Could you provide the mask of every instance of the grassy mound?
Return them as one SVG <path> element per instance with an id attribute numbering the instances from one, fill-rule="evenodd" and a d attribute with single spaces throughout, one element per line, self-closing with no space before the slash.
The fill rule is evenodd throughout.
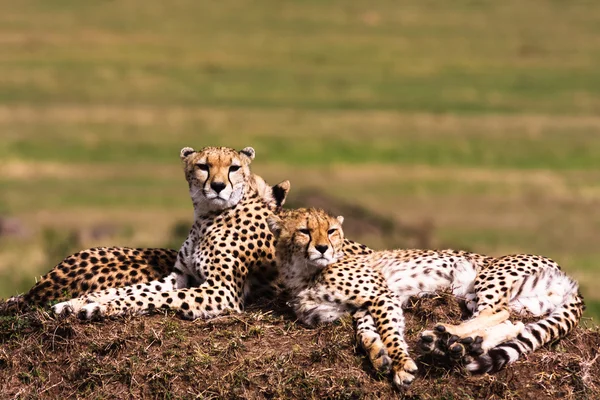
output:
<path id="1" fill-rule="evenodd" d="M 366 357 L 355 347 L 351 320 L 347 318 L 335 324 L 309 329 L 296 323 L 284 304 L 252 305 L 245 313 L 228 315 L 209 321 L 183 321 L 172 315 L 158 315 L 120 318 L 94 322 L 81 322 L 74 318 L 60 319 L 39 310 L 10 314 L 5 310 L 0 318 L 0 392 L 4 398 L 150 398 L 311 398 L 344 399 L 405 397 L 412 399 L 530 399 L 555 398 L 592 399 L 600 398 L 600 332 L 596 329 L 580 328 L 552 347 L 539 350 L 495 375 L 469 376 L 461 367 L 443 368 L 418 357 L 415 341 L 419 332 L 439 320 L 456 320 L 460 318 L 460 307 L 451 297 L 441 295 L 435 298 L 415 299 L 406 311 L 408 340 L 419 363 L 418 379 L 404 392 L 393 388 L 388 378 L 373 371 Z"/>

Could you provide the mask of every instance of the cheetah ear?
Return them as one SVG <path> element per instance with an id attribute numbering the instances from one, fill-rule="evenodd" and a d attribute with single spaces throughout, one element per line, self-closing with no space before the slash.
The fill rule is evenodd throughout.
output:
<path id="1" fill-rule="evenodd" d="M 284 204 L 290 189 L 290 184 L 289 180 L 285 180 L 276 185 L 272 186 L 272 193 L 277 207 L 280 207 Z"/>
<path id="2" fill-rule="evenodd" d="M 182 160 L 189 156 L 191 154 L 196 152 L 193 148 L 189 147 L 185 147 L 181 149 L 180 153 L 180 157 Z"/>
<path id="3" fill-rule="evenodd" d="M 240 149 L 240 153 L 248 157 L 250 160 L 251 162 L 255 157 L 255 150 L 251 147 L 247 147 L 241 150 Z"/>
<path id="4" fill-rule="evenodd" d="M 343 216 L 340 216 L 336 217 L 336 218 L 340 225 L 342 225 L 344 221 L 344 217 Z"/>
<path id="5" fill-rule="evenodd" d="M 282 222 L 280 218 L 278 216 L 274 215 L 270 215 L 267 219 L 267 224 L 270 230 L 277 239 L 280 235 L 282 230 Z"/>

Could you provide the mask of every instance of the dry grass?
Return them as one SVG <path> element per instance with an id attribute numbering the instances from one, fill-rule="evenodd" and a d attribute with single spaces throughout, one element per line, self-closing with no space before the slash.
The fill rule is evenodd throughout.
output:
<path id="1" fill-rule="evenodd" d="M 275 110 L 247 107 L 219 108 L 207 106 L 203 107 L 166 106 L 58 105 L 33 106 L 28 105 L 0 105 L 0 124 L 45 123 L 112 123 L 136 126 L 150 126 L 156 124 L 175 126 L 197 121 L 204 121 L 211 130 L 231 123 L 235 113 L 235 119 L 253 127 L 267 128 L 280 126 L 291 120 L 314 126 L 318 122 L 322 128 L 334 132 L 354 130 L 358 127 L 371 127 L 375 133 L 402 126 L 415 130 L 423 134 L 471 132 L 477 135 L 492 135 L 504 134 L 508 131 L 517 131 L 521 134 L 535 137 L 549 129 L 600 129 L 600 117 L 593 115 L 514 114 L 480 114 L 470 115 L 419 113 L 407 113 L 383 110 L 328 110 L 324 112 L 306 111 L 289 108 L 283 108 Z M 305 133 L 311 136 L 311 130 Z M 278 134 L 285 135 L 285 131 Z"/>
<path id="2" fill-rule="evenodd" d="M 0 317 L 0 391 L 9 398 L 159 398 L 163 399 L 186 398 L 311 398 L 348 399 L 404 397 L 412 399 L 468 398 L 507 399 L 541 398 L 590 399 L 600 396 L 600 366 L 597 355 L 600 333 L 596 330 L 581 328 L 551 348 L 540 350 L 493 376 L 470 377 L 458 366 L 447 368 L 419 358 L 419 377 L 408 391 L 400 392 L 392 388 L 389 380 L 373 371 L 365 357 L 354 345 L 352 327 L 348 318 L 338 323 L 309 330 L 295 323 L 283 302 L 251 306 L 246 313 L 225 316 L 209 321 L 182 321 L 168 315 L 122 318 L 84 324 L 74 319 L 58 319 L 41 311 Z M 418 332 L 440 320 L 456 320 L 461 315 L 457 303 L 443 294 L 435 298 L 415 300 L 407 312 L 407 337 L 413 348 Z"/>

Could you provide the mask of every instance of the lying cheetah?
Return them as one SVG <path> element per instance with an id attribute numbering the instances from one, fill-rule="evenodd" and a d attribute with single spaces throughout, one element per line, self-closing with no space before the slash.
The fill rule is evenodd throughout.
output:
<path id="1" fill-rule="evenodd" d="M 97 291 L 152 281 L 167 276 L 173 269 L 177 255 L 177 250 L 156 248 L 98 247 L 80 251 L 65 258 L 46 274 L 25 294 L 8 298 L 7 303 L 11 306 L 26 307 L 37 306 L 41 307 L 57 302 L 80 296 Z"/>
<path id="2" fill-rule="evenodd" d="M 342 223 L 343 217 L 334 218 L 317 209 L 300 209 L 269 216 L 268 224 L 277 240 L 277 257 L 283 282 L 291 291 L 293 299 L 290 303 L 300 321 L 310 325 L 336 320 L 346 312 L 352 313 L 357 321 L 357 338 L 366 351 L 375 367 L 384 370 L 391 365 L 395 385 L 410 385 L 418 368 L 409 355 L 407 345 L 403 337 L 404 321 L 401 306 L 411 295 L 420 295 L 449 288 L 454 295 L 466 298 L 473 317 L 460 325 L 440 324 L 433 330 L 421 333 L 421 346 L 424 351 L 438 354 L 445 351 L 466 356 L 468 369 L 474 372 L 493 372 L 518 359 L 521 354 L 530 352 L 569 333 L 578 323 L 584 307 L 577 283 L 562 272 L 556 263 L 543 256 L 517 255 L 495 258 L 462 251 L 405 250 L 379 251 L 368 255 L 344 256 Z M 517 313 L 527 311 L 537 316 L 548 315 L 538 321 L 526 324 L 508 322 L 510 311 Z"/>
<path id="3" fill-rule="evenodd" d="M 25 307 L 30 306 L 41 306 L 82 296 L 93 292 L 154 281 L 165 277 L 172 272 L 177 258 L 177 250 L 161 248 L 98 247 L 84 250 L 67 257 L 45 275 L 25 294 L 8 299 L 7 303 L 11 306 Z M 260 196 L 270 208 L 277 210 L 281 208 L 285 202 L 289 188 L 289 182 L 285 181 L 272 187 L 268 186 L 260 176 L 251 173 L 249 182 L 255 186 Z"/>

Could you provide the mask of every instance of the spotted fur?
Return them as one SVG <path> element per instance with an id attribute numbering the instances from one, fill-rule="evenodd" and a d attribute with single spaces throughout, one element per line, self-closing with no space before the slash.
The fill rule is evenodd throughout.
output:
<path id="1" fill-rule="evenodd" d="M 94 315 L 117 315 L 126 312 L 144 312 L 158 308 L 176 308 L 184 316 L 190 318 L 216 316 L 227 310 L 240 311 L 250 293 L 272 293 L 277 275 L 273 253 L 273 238 L 266 225 L 266 218 L 279 210 L 289 189 L 289 182 L 283 182 L 272 191 L 261 178 L 251 174 L 249 166 L 255 155 L 253 148 L 246 148 L 240 151 L 222 147 L 207 147 L 199 151 L 189 148 L 182 149 L 181 154 L 185 174 L 194 208 L 194 223 L 186 240 L 179 251 L 168 275 L 153 281 L 122 287 L 114 287 L 57 304 L 53 308 L 54 312 L 61 314 L 77 313 L 81 318 L 90 318 Z"/>
<path id="2" fill-rule="evenodd" d="M 58 304 L 53 307 L 54 312 L 61 314 L 76 312 L 81 318 L 88 319 L 98 315 L 118 315 L 128 312 L 143 313 L 156 309 L 175 309 L 184 317 L 189 319 L 213 317 L 227 311 L 241 311 L 246 300 L 251 296 L 272 295 L 279 290 L 274 255 L 274 239 L 266 224 L 267 218 L 279 212 L 283 202 L 276 200 L 287 193 L 289 185 L 280 184 L 272 191 L 272 199 L 268 198 L 269 193 L 250 172 L 248 166 L 254 157 L 254 149 L 247 148 L 239 152 L 225 148 L 206 148 L 199 152 L 184 147 L 181 154 L 195 212 L 195 222 L 177 257 L 173 272 L 166 277 L 152 282 L 92 293 L 82 297 Z M 349 243 L 348 251 L 362 251 L 365 247 Z"/>
<path id="3" fill-rule="evenodd" d="M 529 255 L 515 255 L 495 258 L 462 251 L 406 250 L 380 251 L 365 255 L 343 255 L 342 217 L 335 218 L 317 209 L 301 209 L 269 217 L 269 226 L 277 238 L 277 257 L 283 281 L 293 294 L 291 304 L 299 320 L 311 325 L 335 320 L 345 313 L 352 313 L 357 322 L 357 338 L 376 367 L 384 370 L 391 365 L 394 384 L 407 385 L 413 381 L 417 367 L 408 352 L 408 347 L 403 337 L 404 321 L 401 307 L 410 296 L 426 294 L 445 289 L 468 300 L 467 305 L 473 313 L 472 318 L 459 326 L 439 324 L 434 331 L 422 332 L 420 345 L 426 352 L 460 354 L 472 372 L 492 372 L 517 359 L 521 355 L 569 333 L 577 325 L 583 310 L 583 303 L 576 282 L 563 273 L 555 262 L 545 257 Z M 526 325 L 508 321 L 509 312 L 518 314 L 526 311 L 544 318 Z"/>
<path id="4" fill-rule="evenodd" d="M 25 294 L 8 299 L 10 305 L 19 307 L 36 306 L 43 306 L 99 291 L 150 282 L 167 277 L 173 270 L 178 254 L 177 250 L 161 248 L 98 247 L 84 250 L 67 257 L 46 274 Z M 251 174 L 250 181 L 270 209 L 279 210 L 285 202 L 289 188 L 289 182 L 285 181 L 272 187 L 257 175 Z M 190 287 L 195 282 L 189 282 Z"/>
<path id="5" fill-rule="evenodd" d="M 24 306 L 44 306 L 97 291 L 152 281 L 167 276 L 173 269 L 177 255 L 177 250 L 157 248 L 99 247 L 84 250 L 67 257 L 46 274 L 25 294 L 8 299 L 9 304 Z"/>

